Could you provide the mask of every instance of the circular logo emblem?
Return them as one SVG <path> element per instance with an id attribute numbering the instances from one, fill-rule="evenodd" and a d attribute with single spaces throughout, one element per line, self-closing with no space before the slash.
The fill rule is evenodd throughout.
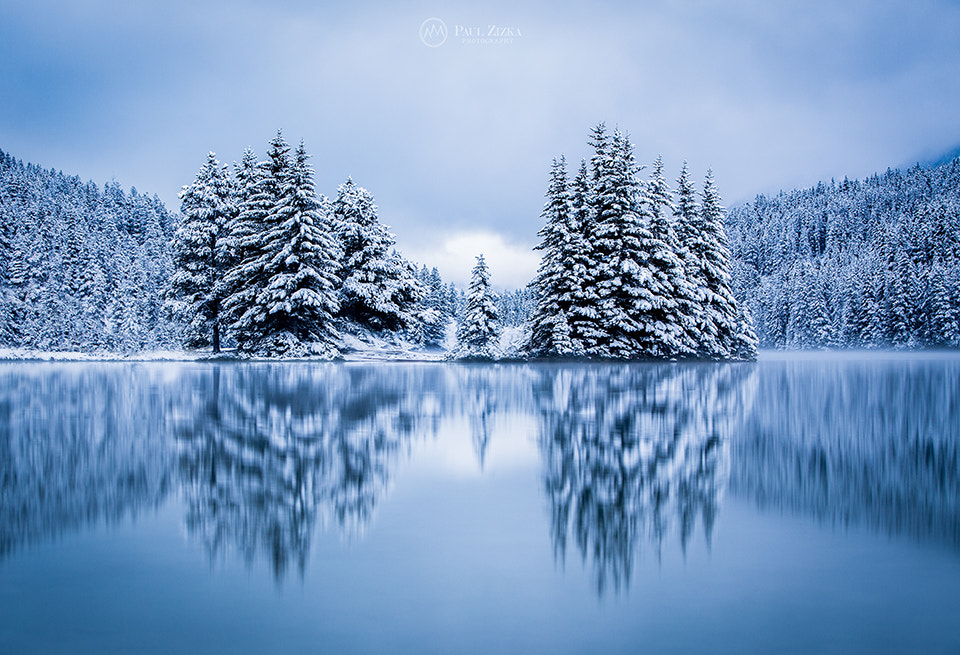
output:
<path id="1" fill-rule="evenodd" d="M 421 24 L 419 31 L 419 35 L 422 42 L 429 47 L 438 47 L 446 41 L 448 33 L 447 27 L 441 19 L 437 18 L 429 18 Z"/>

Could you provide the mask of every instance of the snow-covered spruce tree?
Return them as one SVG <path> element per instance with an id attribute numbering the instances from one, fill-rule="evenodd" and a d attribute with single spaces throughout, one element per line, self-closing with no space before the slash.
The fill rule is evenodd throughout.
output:
<path id="1" fill-rule="evenodd" d="M 567 312 L 567 318 L 573 350 L 578 353 L 587 353 L 588 343 L 595 343 L 601 334 L 597 321 L 596 307 L 592 302 L 594 290 L 588 286 L 595 265 L 586 236 L 591 229 L 594 218 L 592 202 L 590 177 L 585 159 L 581 160 L 579 170 L 569 187 L 570 207 L 570 230 L 568 248 L 568 254 L 572 261 L 569 267 L 572 277 L 570 292 L 570 305 Z"/>
<path id="2" fill-rule="evenodd" d="M 227 224 L 224 234 L 221 239 L 222 255 L 229 272 L 238 267 L 243 261 L 246 254 L 243 245 L 257 240 L 265 218 L 267 207 L 257 198 L 257 187 L 261 182 L 266 170 L 266 162 L 260 162 L 252 148 L 247 147 L 244 151 L 241 161 L 234 163 L 233 178 L 233 203 L 235 210 Z M 233 295 L 241 290 L 233 287 L 226 288 L 229 282 L 237 282 L 228 276 L 224 283 L 226 296 Z M 237 317 L 228 316 L 228 323 Z"/>
<path id="3" fill-rule="evenodd" d="M 701 267 L 700 275 L 704 285 L 702 291 L 704 295 L 703 306 L 709 321 L 714 322 L 720 349 L 707 355 L 720 359 L 755 360 L 757 355 L 757 339 L 747 309 L 739 306 L 731 291 L 730 280 L 730 252 L 723 222 L 724 212 L 714 183 L 712 170 L 707 170 L 702 193 L 699 231 L 703 238 L 687 246 Z"/>
<path id="4" fill-rule="evenodd" d="M 229 226 L 225 247 L 231 262 L 231 268 L 224 280 L 226 291 L 224 307 L 231 334 L 242 352 L 253 352 L 263 332 L 265 316 L 258 299 L 266 283 L 264 239 L 269 215 L 279 203 L 281 181 L 289 172 L 289 148 L 279 132 L 271 142 L 266 161 L 258 162 L 252 150 L 246 149 L 236 178 L 238 213 Z"/>
<path id="5" fill-rule="evenodd" d="M 378 222 L 376 206 L 372 194 L 349 178 L 338 189 L 338 195 L 333 204 L 333 224 L 342 248 L 340 315 L 346 319 L 372 329 L 402 330 L 414 322 L 413 311 L 424 292 L 417 280 L 411 266 L 392 250 L 395 239 L 386 226 Z"/>
<path id="6" fill-rule="evenodd" d="M 221 333 L 221 306 L 223 299 L 223 277 L 227 270 L 222 240 L 227 224 L 235 215 L 234 195 L 226 167 L 221 165 L 211 151 L 193 183 L 184 186 L 180 195 L 183 220 L 173 239 L 173 256 L 175 269 L 167 295 L 167 303 L 173 315 L 185 325 L 184 341 L 189 348 L 211 345 L 214 353 L 219 353 Z"/>
<path id="7" fill-rule="evenodd" d="M 293 163 L 289 159 L 289 148 L 279 132 L 271 144 L 265 173 L 253 187 L 253 196 L 243 204 L 250 218 L 262 216 L 261 234 L 247 236 L 238 244 L 244 257 L 232 275 L 234 282 L 246 282 L 246 286 L 239 285 L 240 292 L 230 297 L 227 304 L 238 317 L 233 326 L 238 345 L 242 351 L 263 355 L 302 356 L 317 354 L 324 356 L 335 356 L 333 316 L 339 308 L 335 292 L 338 281 L 336 271 L 339 250 L 316 196 L 308 156 L 302 143 L 296 150 Z"/>
<path id="8" fill-rule="evenodd" d="M 472 273 L 466 300 L 465 316 L 458 330 L 456 348 L 449 354 L 452 359 L 495 359 L 497 355 L 498 319 L 495 298 L 489 282 L 490 274 L 482 254 L 477 257 L 477 261 Z"/>
<path id="9" fill-rule="evenodd" d="M 543 253 L 537 276 L 530 286 L 536 298 L 536 304 L 531 322 L 531 332 L 527 351 L 536 356 L 565 356 L 582 355 L 583 351 L 572 337 L 568 315 L 574 295 L 575 278 L 573 245 L 578 236 L 572 222 L 572 209 L 569 196 L 565 160 L 562 156 L 553 161 L 545 206 L 541 215 L 546 223 L 539 233 L 543 240 L 535 247 Z"/>
<path id="10" fill-rule="evenodd" d="M 676 323 L 674 290 L 665 256 L 667 247 L 650 231 L 648 203 L 636 175 L 639 170 L 635 163 L 629 137 L 617 130 L 598 148 L 592 164 L 593 191 L 592 200 L 595 219 L 588 234 L 591 258 L 595 265 L 592 288 L 596 293 L 598 328 L 606 333 L 587 353 L 622 358 L 672 356 L 681 350 Z"/>
<path id="11" fill-rule="evenodd" d="M 693 308 L 692 324 L 687 324 L 688 339 L 695 344 L 695 353 L 702 357 L 717 357 L 723 351 L 716 321 L 710 320 L 711 314 L 706 307 L 709 291 L 702 253 L 707 250 L 701 213 L 694 187 L 690 179 L 687 165 L 684 161 L 677 183 L 675 213 L 678 239 L 681 251 L 685 275 L 690 286 L 695 304 Z"/>
<path id="12" fill-rule="evenodd" d="M 429 300 L 429 307 L 436 315 L 436 319 L 426 325 L 426 344 L 437 347 L 443 345 L 446 334 L 446 326 L 452 318 L 448 305 L 443 281 L 438 269 L 435 267 L 430 270 L 427 287 Z"/>
<path id="13" fill-rule="evenodd" d="M 661 283 L 662 288 L 669 290 L 669 297 L 662 298 L 660 307 L 644 311 L 646 322 L 653 318 L 657 330 L 646 330 L 641 346 L 642 350 L 661 356 L 688 356 L 695 353 L 695 342 L 692 336 L 697 309 L 696 294 L 687 277 L 683 264 L 683 253 L 673 221 L 675 210 L 672 194 L 664 178 L 662 157 L 658 156 L 654 163 L 643 199 L 650 239 L 641 245 L 641 251 L 647 255 L 647 268 L 653 279 Z"/>
<path id="14" fill-rule="evenodd" d="M 616 284 L 612 260 L 618 248 L 619 235 L 609 216 L 613 200 L 610 196 L 609 182 L 612 160 L 610 137 L 607 133 L 605 124 L 601 122 L 592 130 L 590 144 L 595 149 L 590 161 L 590 174 L 585 196 L 579 198 L 586 201 L 586 212 L 591 220 L 583 226 L 585 267 L 581 284 L 583 295 L 575 305 L 578 316 L 572 327 L 578 331 L 586 354 L 592 356 L 609 356 L 609 331 L 613 321 L 612 286 Z M 579 175 L 574 181 L 572 198 L 575 202 L 580 189 L 576 184 L 581 180 Z M 603 218 L 598 212 L 602 209 L 606 210 Z"/>
<path id="15" fill-rule="evenodd" d="M 282 183 L 279 204 L 268 218 L 268 230 L 265 236 L 265 251 L 273 255 L 266 266 L 269 277 L 262 297 L 268 312 L 267 329 L 262 342 L 266 351 L 292 355 L 315 354 L 330 356 L 338 354 L 334 343 L 337 336 L 333 326 L 333 319 L 339 308 L 336 290 L 340 283 L 337 273 L 340 251 L 335 236 L 330 228 L 328 215 L 322 210 L 323 203 L 316 198 L 313 175 L 302 140 L 295 152 L 291 170 Z"/>

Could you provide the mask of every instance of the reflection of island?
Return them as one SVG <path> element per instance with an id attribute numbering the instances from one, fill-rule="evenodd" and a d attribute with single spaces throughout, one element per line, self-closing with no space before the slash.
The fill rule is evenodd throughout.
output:
<path id="1" fill-rule="evenodd" d="M 26 544 L 39 543 L 99 522 L 115 524 L 161 505 L 172 487 L 172 461 L 165 432 L 166 403 L 158 401 L 164 381 L 158 370 L 147 366 L 123 364 L 12 364 L 0 366 L 0 559 Z"/>
<path id="2" fill-rule="evenodd" d="M 393 463 L 438 405 L 430 400 L 427 368 L 397 368 L 287 363 L 215 367 L 193 380 L 195 405 L 181 410 L 175 429 L 180 455 L 180 471 L 188 504 L 187 531 L 202 541 L 213 558 L 234 546 L 250 563 L 262 556 L 271 562 L 275 575 L 281 579 L 292 559 L 303 573 L 315 524 L 333 520 L 344 531 L 360 531 L 371 519 L 376 504 L 386 492 Z"/>
<path id="3" fill-rule="evenodd" d="M 760 368 L 757 403 L 732 451 L 731 493 L 753 499 L 761 506 L 803 513 L 835 525 L 863 525 L 894 535 L 909 535 L 923 542 L 938 542 L 960 551 L 960 360 L 942 362 L 919 359 L 891 362 L 880 359 L 872 361 L 814 361 L 772 362 Z"/>
<path id="4" fill-rule="evenodd" d="M 728 475 L 730 430 L 749 402 L 753 365 L 672 365 L 636 364 L 544 367 L 535 395 L 539 405 L 544 483 L 551 510 L 552 536 L 557 557 L 564 560 L 570 532 L 582 557 L 593 565 L 599 594 L 611 583 L 616 590 L 629 584 L 632 566 L 644 542 L 659 550 L 670 532 L 675 531 L 684 550 L 699 521 L 709 542 Z"/>

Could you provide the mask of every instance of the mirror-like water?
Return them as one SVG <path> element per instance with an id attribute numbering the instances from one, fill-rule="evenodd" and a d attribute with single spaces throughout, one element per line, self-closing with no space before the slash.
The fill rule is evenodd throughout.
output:
<path id="1" fill-rule="evenodd" d="M 960 356 L 769 357 L 756 364 L 590 364 L 470 365 L 404 364 L 7 364 L 0 366 L 0 652 L 542 652 L 958 652 L 960 641 Z"/>

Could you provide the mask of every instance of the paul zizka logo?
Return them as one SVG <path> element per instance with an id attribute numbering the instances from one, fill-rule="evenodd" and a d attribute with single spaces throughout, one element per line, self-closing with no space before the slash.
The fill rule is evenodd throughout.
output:
<path id="1" fill-rule="evenodd" d="M 446 41 L 448 34 L 448 30 L 446 24 L 440 18 L 429 18 L 421 24 L 419 32 L 421 41 L 428 47 L 439 47 Z"/>

